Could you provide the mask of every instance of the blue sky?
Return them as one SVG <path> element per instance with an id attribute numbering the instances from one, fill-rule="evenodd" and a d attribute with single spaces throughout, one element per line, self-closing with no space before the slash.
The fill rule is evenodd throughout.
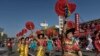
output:
<path id="1" fill-rule="evenodd" d="M 46 20 L 46 21 L 49 25 L 50 26 L 57 24 L 58 24 L 58 16 L 56 14 L 54 9 L 55 5 L 55 4 L 57 0 L 0 0 L 0 27 L 4 28 L 5 30 L 4 32 L 8 34 L 8 36 L 13 37 L 11 36 L 15 36 L 17 32 L 21 31 L 23 27 L 24 29 L 25 25 L 25 22 L 29 21 L 33 21 L 35 25 L 35 29 L 37 29 L 41 28 L 40 25 L 40 23 Z M 100 0 L 72 0 L 70 1 L 74 1 L 77 5 L 76 11 L 69 17 L 70 19 L 74 20 L 74 14 L 75 12 L 79 13 L 82 20 L 79 21 L 82 22 L 95 19 L 98 18 L 100 18 Z"/>

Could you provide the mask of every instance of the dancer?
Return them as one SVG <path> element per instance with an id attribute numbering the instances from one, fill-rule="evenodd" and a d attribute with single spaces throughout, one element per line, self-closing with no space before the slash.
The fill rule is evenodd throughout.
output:
<path id="1" fill-rule="evenodd" d="M 53 37 L 49 37 L 49 39 L 47 36 L 47 48 L 48 56 L 52 56 L 53 54 L 54 44 L 52 38 Z"/>
<path id="2" fill-rule="evenodd" d="M 87 47 L 86 48 L 87 51 L 92 51 L 93 50 L 93 46 L 91 36 L 92 35 L 88 34 L 88 39 L 89 43 Z"/>
<path id="3" fill-rule="evenodd" d="M 31 50 L 34 54 L 36 56 L 37 44 L 37 43 L 36 39 L 33 39 L 30 44 L 30 48 Z"/>
<path id="4" fill-rule="evenodd" d="M 56 51 L 61 51 L 61 42 L 59 38 L 59 36 L 55 41 L 56 47 Z"/>
<path id="5" fill-rule="evenodd" d="M 45 55 L 45 51 L 44 42 L 45 44 L 44 34 L 38 34 L 38 38 L 36 38 L 36 39 L 38 43 L 37 53 L 36 56 L 44 56 Z"/>
<path id="6" fill-rule="evenodd" d="M 20 46 L 18 48 L 19 56 L 26 56 L 23 54 L 25 54 L 24 50 L 25 52 L 25 41 L 24 43 L 25 39 L 23 38 L 21 38 L 20 42 L 21 40 L 21 42 Z"/>
<path id="7" fill-rule="evenodd" d="M 72 28 L 72 29 L 67 30 L 66 33 L 66 38 L 64 40 L 64 47 L 63 45 L 64 49 L 64 55 L 62 56 L 82 56 L 82 53 L 79 47 L 79 46 L 76 41 L 74 37 L 73 37 L 75 29 Z"/>
<path id="8" fill-rule="evenodd" d="M 25 45 L 24 56 L 28 56 L 29 54 L 29 38 L 27 36 L 25 39 Z"/>
<path id="9" fill-rule="evenodd" d="M 95 33 L 94 33 L 96 38 L 95 39 L 94 43 L 96 50 L 96 56 L 100 56 L 100 31 L 95 31 Z"/>

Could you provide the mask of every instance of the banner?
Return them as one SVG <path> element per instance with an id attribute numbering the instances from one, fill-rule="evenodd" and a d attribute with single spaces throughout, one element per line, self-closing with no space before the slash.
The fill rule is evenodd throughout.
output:
<path id="1" fill-rule="evenodd" d="M 77 32 L 80 32 L 79 25 L 79 20 L 80 18 L 78 13 L 75 13 L 75 28 Z"/>

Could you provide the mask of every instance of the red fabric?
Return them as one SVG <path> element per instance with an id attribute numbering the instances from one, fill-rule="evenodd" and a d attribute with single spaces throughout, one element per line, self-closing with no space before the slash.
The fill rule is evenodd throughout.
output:
<path id="1" fill-rule="evenodd" d="M 91 33 L 91 29 L 86 29 L 85 35 L 87 35 Z"/>
<path id="2" fill-rule="evenodd" d="M 75 25 L 73 21 L 67 21 L 67 28 L 72 29 L 70 28 L 74 28 Z"/>
<path id="3" fill-rule="evenodd" d="M 12 47 L 12 42 L 10 41 L 7 42 L 7 47 L 10 48 Z"/>
<path id="4" fill-rule="evenodd" d="M 41 30 L 37 30 L 36 32 L 37 36 L 38 34 L 42 34 L 42 31 Z"/>
<path id="5" fill-rule="evenodd" d="M 43 46 L 46 47 L 46 43 L 47 43 L 45 40 Z"/>
<path id="6" fill-rule="evenodd" d="M 65 51 L 75 50 L 73 51 L 79 51 L 80 49 L 78 44 L 76 43 L 74 43 L 71 47 L 68 45 L 67 44 L 64 48 Z M 66 42 L 69 42 L 71 40 L 66 39 Z M 66 43 L 65 42 L 65 44 L 66 44 Z"/>
<path id="7" fill-rule="evenodd" d="M 79 51 L 80 49 L 78 44 L 76 42 L 73 47 L 74 50 Z"/>
<path id="8" fill-rule="evenodd" d="M 57 46 L 57 50 L 61 50 L 61 42 L 58 38 L 55 42 Z"/>
<path id="9" fill-rule="evenodd" d="M 46 41 L 42 40 L 43 41 L 38 41 L 38 45 L 40 46 L 44 46 L 45 48 L 46 44 Z"/>
<path id="10" fill-rule="evenodd" d="M 96 26 L 96 30 L 100 30 L 100 24 L 99 24 L 97 25 Z"/>
<path id="11" fill-rule="evenodd" d="M 95 46 L 98 52 L 99 51 L 100 53 L 100 39 L 96 39 L 98 40 L 95 40 Z"/>
<path id="12" fill-rule="evenodd" d="M 22 30 L 22 31 L 24 34 L 27 33 L 27 29 L 25 28 L 23 29 Z"/>

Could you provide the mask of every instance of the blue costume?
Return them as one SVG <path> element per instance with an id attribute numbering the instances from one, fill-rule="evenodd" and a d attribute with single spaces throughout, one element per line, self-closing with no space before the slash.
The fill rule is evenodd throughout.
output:
<path id="1" fill-rule="evenodd" d="M 52 51 L 53 49 L 53 41 L 52 40 L 48 40 L 47 43 L 47 49 L 48 51 Z"/>
<path id="2" fill-rule="evenodd" d="M 30 44 L 30 48 L 35 50 L 37 47 L 37 43 L 38 42 L 34 41 Z"/>

